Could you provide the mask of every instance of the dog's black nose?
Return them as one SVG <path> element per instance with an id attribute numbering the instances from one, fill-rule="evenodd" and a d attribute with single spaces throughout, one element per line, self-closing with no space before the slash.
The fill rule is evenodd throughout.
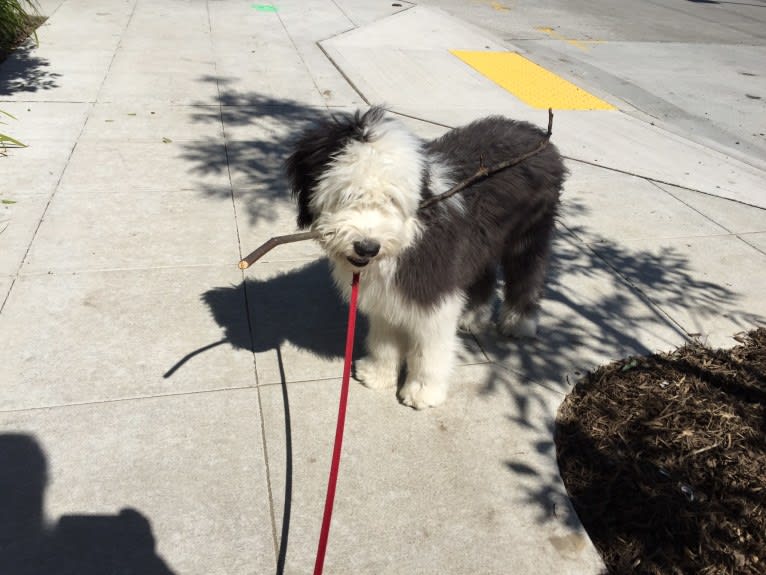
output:
<path id="1" fill-rule="evenodd" d="M 376 241 L 368 239 L 353 242 L 353 247 L 356 254 L 361 257 L 367 258 L 371 258 L 377 255 L 380 250 L 380 243 Z"/>

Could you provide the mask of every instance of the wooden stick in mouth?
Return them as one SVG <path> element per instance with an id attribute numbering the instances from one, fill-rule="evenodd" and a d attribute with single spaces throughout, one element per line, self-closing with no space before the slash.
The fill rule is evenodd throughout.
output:
<path id="1" fill-rule="evenodd" d="M 468 188 L 474 183 L 500 171 L 514 166 L 539 153 L 547 147 L 552 134 L 553 114 L 552 109 L 548 108 L 548 126 L 547 131 L 536 147 L 521 155 L 490 167 L 485 166 L 482 158 L 476 174 L 456 184 L 449 190 L 441 194 L 428 198 L 420 203 L 419 209 L 423 209 L 442 201 Z M 279 245 L 312 239 L 319 239 L 322 235 L 316 231 L 308 231 L 273 237 L 264 243 L 240 261 L 238 265 L 240 269 L 245 270 L 273 248 Z"/>
<path id="2" fill-rule="evenodd" d="M 310 231 L 272 237 L 239 262 L 238 267 L 243 270 L 246 269 L 268 252 L 275 247 L 279 245 L 312 239 L 317 239 L 321 237 L 319 232 L 314 231 Z"/>

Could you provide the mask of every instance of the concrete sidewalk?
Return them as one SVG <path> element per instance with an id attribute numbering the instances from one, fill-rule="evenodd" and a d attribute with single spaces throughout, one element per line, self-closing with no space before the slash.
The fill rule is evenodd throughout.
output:
<path id="1" fill-rule="evenodd" d="M 431 7 L 350 0 L 223 1 L 48 0 L 42 5 L 51 17 L 39 31 L 40 46 L 20 49 L 0 66 L 0 108 L 17 117 L 1 129 L 29 145 L 0 157 L 0 507 L 11 511 L 0 525 L 0 573 L 94 572 L 106 565 L 115 572 L 194 574 L 309 573 L 313 566 L 331 454 L 342 360 L 345 314 L 316 246 L 298 243 L 277 249 L 245 275 L 235 267 L 239 257 L 274 235 L 294 230 L 294 209 L 278 169 L 288 150 L 285 142 L 319 114 L 383 102 L 423 137 L 431 137 L 477 116 L 498 112 L 543 125 L 548 119 L 459 60 L 449 50 L 515 50 L 492 34 Z M 728 346 L 734 333 L 765 323 L 766 247 L 763 170 L 635 118 L 628 104 L 594 86 L 582 86 L 618 107 L 616 111 L 557 112 L 553 133 L 571 168 L 539 338 L 532 342 L 504 341 L 491 331 L 468 336 L 446 405 L 421 413 L 399 405 L 394 395 L 352 385 L 342 464 L 325 573 L 596 574 L 601 561 L 571 508 L 557 470 L 552 432 L 557 407 L 578 375 L 590 367 L 629 354 L 671 349 L 695 336 Z"/>

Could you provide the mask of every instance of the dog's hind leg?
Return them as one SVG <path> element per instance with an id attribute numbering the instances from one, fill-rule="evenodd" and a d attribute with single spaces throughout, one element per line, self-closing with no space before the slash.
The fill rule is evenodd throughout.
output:
<path id="1" fill-rule="evenodd" d="M 505 296 L 498 327 L 505 336 L 532 338 L 536 335 L 539 310 L 539 303 L 543 293 L 546 273 L 554 227 L 553 214 L 545 217 L 522 235 L 512 235 L 507 239 L 502 261 L 505 284 Z"/>
<path id="2" fill-rule="evenodd" d="M 371 315 L 369 319 L 369 329 L 367 341 L 368 356 L 355 362 L 355 378 L 371 389 L 380 389 L 393 387 L 398 383 L 399 372 L 403 362 L 406 343 L 405 334 L 399 329 L 392 326 L 384 319 Z"/>
<path id="3" fill-rule="evenodd" d="M 464 302 L 464 295 L 460 293 L 449 297 L 427 314 L 418 316 L 409 328 L 410 347 L 407 353 L 407 380 L 399 391 L 399 396 L 403 404 L 418 409 L 422 409 L 439 405 L 446 399 L 450 377 L 460 343 L 456 331 L 458 319 Z"/>
<path id="4" fill-rule="evenodd" d="M 463 331 L 480 331 L 489 323 L 492 313 L 492 297 L 494 293 L 496 282 L 496 271 L 495 267 L 488 267 L 474 282 L 466 291 L 467 301 L 462 311 L 459 321 L 459 329 Z"/>

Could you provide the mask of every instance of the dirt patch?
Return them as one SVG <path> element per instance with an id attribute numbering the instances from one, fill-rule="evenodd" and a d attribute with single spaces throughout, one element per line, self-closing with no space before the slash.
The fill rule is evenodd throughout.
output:
<path id="1" fill-rule="evenodd" d="M 712 350 L 701 345 L 689 345 L 668 354 L 629 358 L 597 369 L 578 383 L 559 409 L 556 436 L 560 472 L 581 521 L 604 559 L 608 573 L 756 575 L 766 573 L 766 329 L 761 328 L 737 338 L 742 344 L 728 350 Z"/>

